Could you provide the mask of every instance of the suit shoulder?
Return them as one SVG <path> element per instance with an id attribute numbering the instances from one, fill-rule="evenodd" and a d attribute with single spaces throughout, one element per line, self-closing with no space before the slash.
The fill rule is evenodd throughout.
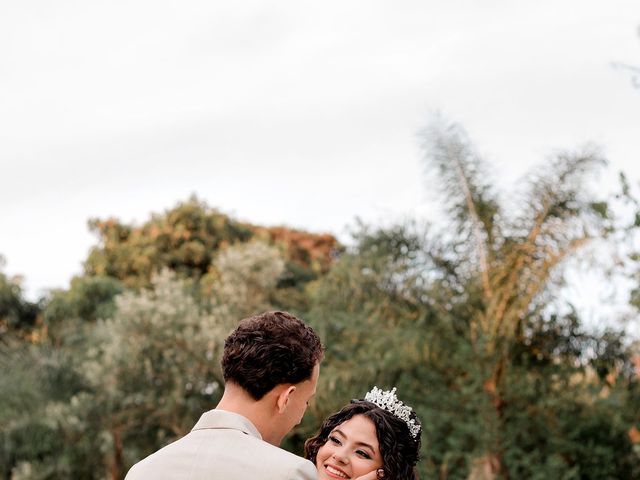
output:
<path id="1" fill-rule="evenodd" d="M 305 459 L 279 447 L 273 445 L 264 441 L 253 437 L 249 437 L 248 440 L 252 442 L 255 446 L 257 448 L 269 454 L 272 458 L 276 459 L 281 462 L 286 462 L 294 464 L 305 461 Z"/>
<path id="2" fill-rule="evenodd" d="M 290 478 L 293 480 L 316 480 L 317 476 L 317 471 L 313 463 L 308 460 L 297 457 L 299 461 L 297 465 L 293 468 L 288 478 Z"/>
<path id="3" fill-rule="evenodd" d="M 261 478 L 265 480 L 316 480 L 317 471 L 311 462 L 255 437 L 233 430 L 197 430 L 150 455 L 133 466 L 125 480 L 172 479 L 184 478 L 185 469 L 189 470 L 194 478 L 224 478 L 230 480 L 237 480 L 251 478 Z"/>
<path id="4" fill-rule="evenodd" d="M 262 441 L 258 440 L 265 454 L 263 458 L 267 458 L 271 468 L 278 470 L 284 475 L 283 478 L 299 480 L 316 480 L 317 472 L 312 462 L 285 450 Z"/>

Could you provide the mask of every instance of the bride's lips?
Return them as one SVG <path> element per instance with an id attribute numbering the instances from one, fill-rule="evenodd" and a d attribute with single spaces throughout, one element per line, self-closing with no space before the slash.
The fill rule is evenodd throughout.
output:
<path id="1" fill-rule="evenodd" d="M 349 479 L 352 478 L 348 475 L 341 469 L 340 468 L 330 464 L 325 464 L 324 466 L 324 470 L 326 474 L 332 478 L 343 479 Z M 339 474 L 333 473 L 331 470 L 335 471 L 341 473 Z"/>

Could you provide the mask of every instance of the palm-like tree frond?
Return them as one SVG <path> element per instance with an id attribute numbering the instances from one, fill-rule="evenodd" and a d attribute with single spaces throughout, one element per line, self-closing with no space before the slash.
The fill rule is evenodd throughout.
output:
<path id="1" fill-rule="evenodd" d="M 499 227 L 496 221 L 500 213 L 500 206 L 489 185 L 486 181 L 485 164 L 472 147 L 463 129 L 456 125 L 445 125 L 441 122 L 436 122 L 423 131 L 423 146 L 427 163 L 435 168 L 438 174 L 437 178 L 440 183 L 436 187 L 444 199 L 444 203 L 458 233 L 462 237 L 471 238 L 476 259 L 479 265 L 483 289 L 489 299 L 492 295 L 489 273 L 492 246 L 495 238 L 501 234 L 495 230 Z"/>

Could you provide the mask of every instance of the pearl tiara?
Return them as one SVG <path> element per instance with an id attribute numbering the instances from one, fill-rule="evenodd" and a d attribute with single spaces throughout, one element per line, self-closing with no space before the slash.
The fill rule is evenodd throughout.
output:
<path id="1" fill-rule="evenodd" d="M 410 435 L 415 439 L 421 431 L 421 425 L 413 418 L 411 418 L 412 408 L 404 404 L 397 397 L 395 393 L 396 389 L 395 387 L 390 391 L 383 391 L 375 385 L 365 396 L 365 400 L 374 403 L 379 407 L 391 413 L 398 418 L 404 421 L 409 429 Z"/>

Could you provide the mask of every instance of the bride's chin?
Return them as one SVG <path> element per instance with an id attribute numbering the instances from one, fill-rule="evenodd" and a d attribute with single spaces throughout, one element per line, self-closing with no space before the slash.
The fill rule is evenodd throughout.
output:
<path id="1" fill-rule="evenodd" d="M 339 475 L 335 475 L 327 471 L 326 466 L 322 466 L 318 468 L 318 470 L 319 475 L 318 476 L 319 480 L 349 480 L 352 478 L 350 477 L 344 477 Z"/>

